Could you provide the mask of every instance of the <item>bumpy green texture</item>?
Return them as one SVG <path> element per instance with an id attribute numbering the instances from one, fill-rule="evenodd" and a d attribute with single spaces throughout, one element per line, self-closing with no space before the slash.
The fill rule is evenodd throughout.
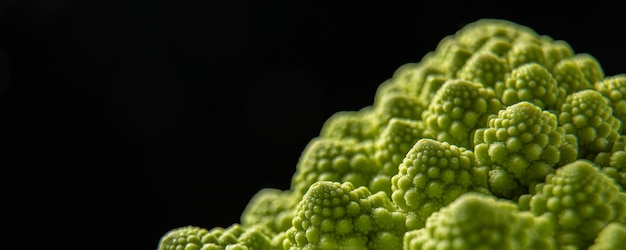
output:
<path id="1" fill-rule="evenodd" d="M 245 228 L 240 225 L 235 223 L 227 228 L 216 227 L 209 230 L 194 226 L 187 226 L 178 228 L 171 230 L 164 235 L 159 243 L 158 249 L 163 250 L 221 250 L 225 249 L 232 250 L 260 249 L 275 250 L 282 249 L 280 243 L 272 240 L 272 235 L 265 227 L 258 225 L 251 226 Z"/>
<path id="2" fill-rule="evenodd" d="M 423 137 L 425 128 L 423 122 L 407 119 L 392 118 L 386 127 L 376 141 L 374 145 L 374 158 L 379 170 L 370 183 L 369 187 L 372 192 L 383 191 L 390 195 L 392 186 L 390 185 L 392 176 L 398 173 L 398 166 L 404 159 L 408 151 L 414 146 L 418 139 Z"/>
<path id="3" fill-rule="evenodd" d="M 240 224 L 245 227 L 249 227 L 257 225 L 263 225 L 273 232 L 278 233 L 287 230 L 291 225 L 291 221 L 293 217 L 294 210 L 299 201 L 298 197 L 290 190 L 283 190 L 272 188 L 265 188 L 258 191 L 250 200 L 242 213 Z"/>
<path id="4" fill-rule="evenodd" d="M 585 249 L 589 247 L 602 229 L 611 222 L 624 222 L 626 218 L 626 194 L 620 191 L 619 186 L 609 177 L 601 173 L 598 167 L 592 162 L 581 158 L 556 170 L 554 174 L 546 176 L 545 182 L 538 185 L 538 192 L 530 199 L 530 211 L 537 216 L 547 217 L 551 219 L 556 229 L 556 239 L 559 246 L 563 248 L 573 247 L 577 249 Z"/>
<path id="5" fill-rule="evenodd" d="M 398 174 L 392 178 L 392 199 L 399 208 L 408 214 L 407 226 L 410 230 L 423 227 L 427 218 L 434 212 L 449 204 L 464 193 L 473 191 L 489 193 L 487 189 L 487 169 L 477 167 L 474 154 L 471 150 L 431 139 L 420 139 L 408 153 L 399 167 Z"/>
<path id="6" fill-rule="evenodd" d="M 582 90 L 591 89 L 596 82 L 601 81 L 605 78 L 604 73 L 598 61 L 591 55 L 585 53 L 581 53 L 560 60 L 553 68 L 552 72 L 560 87 L 564 88 L 567 94 L 575 93 Z"/>
<path id="7" fill-rule="evenodd" d="M 318 181 L 337 181 L 344 182 L 348 181 L 352 183 L 356 186 L 367 186 L 370 180 L 374 177 L 378 170 L 371 156 L 372 143 L 360 143 L 354 140 L 338 140 L 330 138 L 318 137 L 311 141 L 304 150 L 300 160 L 297 165 L 298 172 L 292 178 L 292 189 L 298 196 L 302 196 L 309 188 L 313 184 Z"/>
<path id="8" fill-rule="evenodd" d="M 201 249 L 204 243 L 203 237 L 208 234 L 208 230 L 203 228 L 192 226 L 187 226 L 185 227 L 177 228 L 170 231 L 165 234 L 161 239 L 159 243 L 159 249 L 162 250 L 193 249 Z"/>
<path id="9" fill-rule="evenodd" d="M 537 63 L 528 63 L 518 67 L 506 74 L 504 80 L 496 84 L 496 93 L 504 105 L 513 105 L 521 101 L 528 101 L 540 108 L 546 110 L 556 110 L 564 100 L 566 96 L 566 90 L 558 86 L 557 82 L 547 68 Z"/>
<path id="10" fill-rule="evenodd" d="M 560 108 L 559 119 L 559 124 L 564 128 L 567 133 L 576 135 L 578 139 L 579 151 L 579 157 L 587 159 L 592 159 L 600 153 L 605 152 L 609 152 L 619 137 L 622 124 L 621 120 L 613 116 L 613 109 L 610 105 L 609 101 L 598 91 L 591 89 L 586 89 L 570 94 Z"/>
<path id="11" fill-rule="evenodd" d="M 610 250 L 623 248 L 626 244 L 626 224 L 618 222 L 612 222 L 604 227 L 599 233 L 595 240 L 594 245 L 590 246 L 588 250 Z"/>
<path id="12" fill-rule="evenodd" d="M 497 116 L 493 116 L 489 119 L 487 127 L 476 130 L 474 139 L 476 159 L 479 166 L 486 166 L 489 170 L 489 185 L 494 195 L 515 200 L 521 195 L 530 192 L 529 188 L 544 180 L 546 175 L 553 172 L 555 168 L 575 160 L 577 156 L 576 138 L 572 135 L 565 133 L 564 129 L 557 125 L 557 118 L 553 113 L 543 110 L 539 106 L 527 101 L 520 101 L 499 112 Z"/>
<path id="13" fill-rule="evenodd" d="M 471 147 L 471 132 L 477 128 L 484 126 L 488 116 L 500 109 L 500 102 L 496 97 L 494 92 L 490 88 L 485 88 L 480 84 L 463 80 L 447 80 L 437 92 L 427 110 L 424 111 L 422 117 L 426 127 L 426 137 L 434 138 L 440 141 L 448 142 L 454 145 L 467 148 Z"/>
<path id="14" fill-rule="evenodd" d="M 424 228 L 408 231 L 405 236 L 404 249 L 409 250 L 468 249 L 500 249 L 504 250 L 521 249 L 540 249 L 544 250 L 557 249 L 553 238 L 554 230 L 553 226 L 546 218 L 533 216 L 530 212 L 519 211 L 516 204 L 508 200 L 499 200 L 493 196 L 470 192 L 460 197 L 447 206 L 432 214 L 428 219 Z"/>
<path id="15" fill-rule="evenodd" d="M 373 139 L 375 135 L 374 131 L 374 124 L 370 118 L 373 114 L 371 106 L 358 111 L 343 111 L 337 112 L 327 119 L 324 124 L 320 133 L 320 137 L 337 139 L 342 140 L 349 140 L 364 141 Z"/>
<path id="16" fill-rule="evenodd" d="M 285 245 L 292 249 L 401 249 L 404 233 L 406 232 L 405 221 L 405 214 L 396 211 L 396 208 L 384 192 L 380 192 L 373 194 L 365 187 L 355 188 L 349 181 L 344 183 L 325 181 L 321 181 L 313 184 L 307 192 L 296 209 L 296 214 L 292 222 L 293 226 L 287 230 L 287 241 Z"/>
<path id="17" fill-rule="evenodd" d="M 617 184 L 620 185 L 622 192 L 626 186 L 626 135 L 621 135 L 617 142 L 613 146 L 610 152 L 604 152 L 600 153 L 595 157 L 594 161 L 596 165 L 600 167 L 602 172 L 608 176 L 614 179 Z"/>
<path id="18" fill-rule="evenodd" d="M 594 89 L 601 93 L 603 95 L 608 98 L 609 102 L 609 106 L 612 107 L 614 116 L 621 120 L 622 122 L 626 120 L 626 73 L 613 76 L 606 77 L 600 81 L 595 82 Z M 626 132 L 626 126 L 622 125 L 621 130 L 621 134 L 625 134 L 623 133 Z"/>
<path id="19" fill-rule="evenodd" d="M 530 28 L 506 20 L 480 19 L 443 38 L 434 50 L 426 54 L 419 60 L 401 65 L 376 90 L 372 103 L 357 110 L 339 111 L 328 117 L 317 135 L 305 146 L 295 167 L 288 189 L 263 188 L 249 201 L 239 220 L 226 228 L 217 227 L 209 229 L 185 225 L 164 233 L 156 250 L 322 250 L 329 249 L 452 250 L 487 249 L 622 250 L 626 242 L 626 125 L 626 73 L 606 76 L 600 63 L 591 54 L 576 52 L 567 42 L 537 33 Z"/>

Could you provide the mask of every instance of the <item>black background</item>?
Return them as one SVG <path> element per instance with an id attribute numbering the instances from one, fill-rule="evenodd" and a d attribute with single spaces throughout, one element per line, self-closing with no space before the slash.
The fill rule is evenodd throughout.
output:
<path id="1" fill-rule="evenodd" d="M 310 3 L 290 1 L 142 1 L 14 0 L 2 10 L 0 29 L 0 141 L 6 214 L 23 235 L 37 234 L 47 245 L 66 246 L 78 240 L 90 248 L 155 249 L 161 235 L 178 226 L 226 227 L 237 222 L 249 198 L 262 187 L 287 189 L 299 155 L 308 141 L 317 135 L 326 118 L 339 110 L 357 110 L 372 103 L 376 88 L 404 63 L 417 62 L 445 36 L 480 18 L 504 18 L 531 27 L 540 34 L 567 41 L 577 53 L 589 53 L 601 62 L 607 76 L 626 72 L 626 22 L 621 7 L 595 2 L 578 5 L 472 4 L 395 3 L 382 1 L 334 4 Z"/>

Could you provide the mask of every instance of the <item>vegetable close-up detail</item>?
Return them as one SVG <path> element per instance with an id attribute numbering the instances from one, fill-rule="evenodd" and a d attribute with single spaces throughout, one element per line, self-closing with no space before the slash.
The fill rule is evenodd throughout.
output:
<path id="1" fill-rule="evenodd" d="M 443 38 L 434 50 L 424 55 L 421 60 L 400 65 L 391 77 L 378 86 L 372 104 L 355 111 L 339 111 L 328 117 L 317 135 L 306 145 L 294 169 L 289 189 L 262 188 L 250 199 L 239 220 L 226 227 L 207 228 L 191 225 L 171 229 L 160 238 L 157 250 L 236 250 L 357 249 L 439 250 L 448 249 L 510 249 L 617 250 L 626 247 L 626 105 L 626 73 L 606 76 L 600 62 L 590 53 L 578 53 L 566 41 L 553 39 L 547 34 L 539 34 L 531 28 L 503 19 L 483 18 L 467 24 L 455 33 Z"/>

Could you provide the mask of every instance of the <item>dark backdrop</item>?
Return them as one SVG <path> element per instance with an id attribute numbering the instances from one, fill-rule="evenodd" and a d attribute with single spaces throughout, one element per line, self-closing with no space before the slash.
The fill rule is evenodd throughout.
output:
<path id="1" fill-rule="evenodd" d="M 19 230 L 36 232 L 47 244 L 66 245 L 79 239 L 90 248 L 116 246 L 122 249 L 155 249 L 159 239 L 166 231 L 180 226 L 225 227 L 237 222 L 249 198 L 262 187 L 287 189 L 299 155 L 308 141 L 318 134 L 324 120 L 336 111 L 357 110 L 372 103 L 376 88 L 404 63 L 417 62 L 445 36 L 453 33 L 464 25 L 483 17 L 508 19 L 533 28 L 539 33 L 569 42 L 576 52 L 590 53 L 602 63 L 606 76 L 626 72 L 626 23 L 618 7 L 597 2 L 569 6 L 481 4 L 403 4 L 380 1 L 349 4 L 312 4 L 289 1 L 142 1 L 14 0 L 2 5 L 0 27 L 0 138 L 6 211 Z"/>

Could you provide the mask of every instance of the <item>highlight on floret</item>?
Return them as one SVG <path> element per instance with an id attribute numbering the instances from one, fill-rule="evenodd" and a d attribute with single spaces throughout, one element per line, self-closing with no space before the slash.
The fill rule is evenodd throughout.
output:
<path id="1" fill-rule="evenodd" d="M 557 168 L 576 159 L 577 155 L 577 144 L 575 136 L 566 134 L 564 129 L 558 126 L 557 118 L 553 113 L 543 110 L 538 106 L 526 101 L 521 101 L 499 111 L 498 115 L 490 117 L 487 127 L 476 130 L 474 137 L 474 151 L 478 165 L 487 167 L 489 171 L 489 190 L 496 196 L 515 200 L 522 195 L 533 191 L 529 189 L 544 180 L 546 175 L 553 172 Z"/>
<path id="2" fill-rule="evenodd" d="M 544 110 L 557 110 L 564 101 L 566 97 L 566 90 L 558 86 L 557 82 L 547 68 L 537 63 L 527 63 L 516 68 L 505 75 L 504 80 L 497 83 L 495 87 L 496 93 L 504 105 L 512 105 L 522 101 L 527 101 Z"/>
<path id="3" fill-rule="evenodd" d="M 289 249 L 401 249 L 403 237 L 406 231 L 404 214 L 396 211 L 396 208 L 384 192 L 372 193 L 365 187 L 355 187 L 349 181 L 344 183 L 325 181 L 313 183 L 296 208 L 296 214 L 292 222 L 293 226 L 286 233 L 287 241 L 283 244 Z"/>
<path id="4" fill-rule="evenodd" d="M 403 160 L 408 152 L 415 144 L 419 138 L 423 138 L 425 129 L 423 121 L 406 119 L 392 118 L 387 126 L 381 133 L 375 142 L 373 155 L 375 163 L 381 169 L 378 173 L 370 182 L 369 188 L 372 192 L 383 191 L 390 197 L 392 190 L 391 177 L 398 173 L 398 166 Z"/>
<path id="5" fill-rule="evenodd" d="M 367 186 L 370 179 L 376 175 L 378 170 L 372 158 L 372 143 L 362 143 L 352 140 L 340 140 L 329 138 L 318 137 L 313 140 L 306 146 L 296 167 L 297 169 L 292 178 L 291 189 L 300 197 L 308 190 L 311 185 L 318 181 L 333 181 L 344 182 L 348 181 L 352 183 L 356 186 Z"/>
<path id="6" fill-rule="evenodd" d="M 408 229 L 415 229 L 423 227 L 427 218 L 432 214 L 453 201 L 462 194 L 473 191 L 487 193 L 487 169 L 476 166 L 474 153 L 470 150 L 452 145 L 447 142 L 442 142 L 431 139 L 420 139 L 408 153 L 399 167 L 398 174 L 392 177 L 392 199 L 397 206 L 408 215 L 407 222 Z"/>
<path id="7" fill-rule="evenodd" d="M 366 186 L 373 192 L 382 191 L 391 196 L 391 178 L 397 171 L 398 165 L 402 160 L 407 152 L 419 138 L 425 137 L 425 126 L 421 120 L 408 119 L 400 116 L 390 118 L 387 124 L 377 126 L 381 131 L 377 133 L 375 137 L 361 140 L 347 139 L 320 136 L 311 140 L 303 152 L 297 165 L 296 170 L 292 178 L 292 188 L 298 196 L 302 196 L 311 185 L 318 181 L 325 181 L 350 182 L 357 186 Z M 411 114 L 411 110 L 407 109 L 407 114 Z M 341 116 L 335 116 L 335 120 Z"/>
<path id="8" fill-rule="evenodd" d="M 463 80 L 449 80 L 443 84 L 434 97 L 431 103 L 422 115 L 422 120 L 424 121 L 426 129 L 426 137 L 434 138 L 440 141 L 444 141 L 457 146 L 469 148 L 471 145 L 471 140 L 470 136 L 473 130 L 477 129 L 485 124 L 488 116 L 500 109 L 500 101 L 496 98 L 495 94 L 491 89 L 485 88 L 480 84 Z"/>
<path id="9" fill-rule="evenodd" d="M 564 128 L 566 133 L 573 134 L 577 137 L 579 158 L 592 159 L 602 152 L 609 152 L 620 135 L 621 125 L 621 121 L 613 115 L 613 110 L 608 101 L 600 92 L 592 89 L 587 89 L 570 94 L 561 106 L 558 119 L 560 126 Z"/>
<path id="10" fill-rule="evenodd" d="M 186 225 L 165 232 L 159 241 L 158 250 L 343 250 L 378 249 L 407 250 L 472 249 L 621 250 L 626 243 L 626 110 L 626 73 L 606 76 L 599 61 L 590 54 L 577 52 L 567 42 L 539 34 L 530 28 L 502 19 L 479 19 L 441 40 L 434 50 L 424 55 L 421 60 L 400 65 L 375 91 L 372 104 L 359 109 L 339 111 L 328 117 L 318 133 L 303 149 L 294 170 L 288 190 L 263 187 L 251 198 L 237 222 L 226 228 L 216 227 L 209 229 Z"/>

